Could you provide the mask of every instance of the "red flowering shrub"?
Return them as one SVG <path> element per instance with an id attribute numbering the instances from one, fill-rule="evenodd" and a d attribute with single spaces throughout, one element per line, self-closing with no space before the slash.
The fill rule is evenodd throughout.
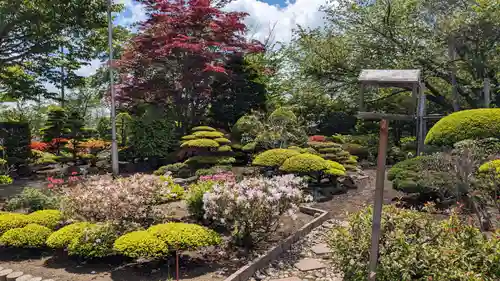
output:
<path id="1" fill-rule="evenodd" d="M 326 137 L 322 135 L 314 135 L 309 137 L 309 141 L 318 142 L 324 142 L 326 141 Z"/>
<path id="2" fill-rule="evenodd" d="M 50 148 L 49 144 L 42 142 L 36 141 L 32 141 L 30 145 L 31 150 L 46 151 Z"/>

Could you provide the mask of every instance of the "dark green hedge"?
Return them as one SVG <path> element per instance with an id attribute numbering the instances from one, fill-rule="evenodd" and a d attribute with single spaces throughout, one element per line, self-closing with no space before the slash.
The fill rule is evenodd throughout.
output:
<path id="1" fill-rule="evenodd" d="M 0 122 L 0 137 L 3 141 L 2 146 L 4 147 L 4 151 L 7 160 L 10 165 L 15 165 L 25 163 L 31 153 L 30 148 L 31 137 L 30 130 L 28 123 L 14 122 Z"/>

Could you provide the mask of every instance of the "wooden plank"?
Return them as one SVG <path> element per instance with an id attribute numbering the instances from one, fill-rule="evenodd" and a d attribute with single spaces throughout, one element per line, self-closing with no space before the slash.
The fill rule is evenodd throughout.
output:
<path id="1" fill-rule="evenodd" d="M 365 69 L 361 71 L 358 79 L 362 84 L 371 85 L 383 85 L 387 87 L 394 86 L 394 87 L 407 86 L 412 86 L 420 83 L 420 79 L 421 71 L 418 69 L 387 70 L 369 69 Z"/>
<path id="2" fill-rule="evenodd" d="M 360 119 L 373 120 L 383 120 L 381 119 L 390 120 L 414 120 L 415 116 L 411 115 L 395 114 L 382 113 L 374 112 L 358 112 L 356 116 Z"/>
<path id="3" fill-rule="evenodd" d="M 490 90 L 491 89 L 490 80 L 489 78 L 485 78 L 484 81 L 483 91 L 484 95 L 484 104 L 485 108 L 489 108 L 490 106 L 491 101 L 489 100 L 491 99 Z"/>

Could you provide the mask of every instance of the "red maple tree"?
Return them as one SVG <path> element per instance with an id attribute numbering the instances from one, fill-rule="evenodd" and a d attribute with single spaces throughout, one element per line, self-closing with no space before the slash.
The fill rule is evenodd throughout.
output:
<path id="1" fill-rule="evenodd" d="M 257 41 L 249 41 L 244 38 L 246 27 L 243 20 L 248 14 L 239 12 L 225 12 L 211 5 L 211 0 L 140 0 L 146 7 L 148 19 L 140 24 L 139 31 L 125 51 L 117 65 L 121 75 L 121 83 L 118 87 L 117 92 L 118 99 L 125 105 L 136 105 L 140 103 L 151 103 L 171 109 L 176 119 L 186 128 L 198 123 L 205 117 L 210 100 L 210 85 L 216 75 L 223 75 L 227 72 L 223 65 L 230 55 L 264 51 L 263 45 Z"/>

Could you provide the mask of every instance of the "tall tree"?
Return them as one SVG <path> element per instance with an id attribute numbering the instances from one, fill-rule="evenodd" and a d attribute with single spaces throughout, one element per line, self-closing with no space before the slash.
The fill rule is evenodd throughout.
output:
<path id="1" fill-rule="evenodd" d="M 242 21 L 246 14 L 237 12 L 225 12 L 211 5 L 211 0 L 174 0 L 170 1 L 150 0 L 140 0 L 145 5 L 149 18 L 140 24 L 139 34 L 135 36 L 118 63 L 121 74 L 121 84 L 118 88 L 117 95 L 124 106 L 132 106 L 142 103 L 152 103 L 171 110 L 175 119 L 184 132 L 194 124 L 198 124 L 206 115 L 211 93 L 210 85 L 217 73 L 228 73 L 224 67 L 224 63 L 231 55 L 262 51 L 262 45 L 258 42 L 247 42 L 244 37 L 246 28 Z"/>
<path id="2" fill-rule="evenodd" d="M 75 70 L 100 54 L 105 50 L 107 39 L 106 33 L 107 23 L 107 2 L 100 0 L 35 0 L 31 1 L 19 0 L 0 0 L 0 95 L 15 98 L 22 97 L 36 99 L 42 96 L 53 97 L 53 93 L 49 93 L 41 82 L 51 82 L 55 85 L 60 85 L 61 79 L 65 80 L 64 84 L 69 87 L 81 84 L 79 77 L 75 74 Z M 65 76 L 61 77 L 60 66 L 66 67 Z M 124 5 L 114 5 L 113 10 L 118 11 L 122 9 Z M 61 49 L 65 56 L 61 56 Z"/>
<path id="3" fill-rule="evenodd" d="M 240 117 L 254 110 L 264 110 L 267 97 L 266 85 L 260 82 L 259 76 L 259 72 L 255 69 L 240 55 L 235 55 L 226 63 L 225 68 L 229 74 L 223 74 L 218 76 L 212 85 L 212 99 L 210 105 L 210 111 L 209 115 L 213 121 L 214 125 L 221 128 L 230 129 Z"/>
<path id="4" fill-rule="evenodd" d="M 452 69 L 457 68 L 457 90 L 461 108 L 468 108 L 481 106 L 483 78 L 489 78 L 492 82 L 495 94 L 500 88 L 497 74 L 500 70 L 498 62 L 500 56 L 497 51 L 500 46 L 500 0 L 471 1 L 467 0 L 442 1 L 422 0 L 409 1 L 401 0 L 364 1 L 354 0 L 340 0 L 323 8 L 327 15 L 327 25 L 324 29 L 311 30 L 298 30 L 290 56 L 294 61 L 301 74 L 311 77 L 321 82 L 327 92 L 333 96 L 342 95 L 354 103 L 359 92 L 357 80 L 360 70 L 364 68 L 397 69 L 417 68 L 423 70 L 423 77 L 428 90 L 427 95 L 429 100 L 438 106 L 437 111 L 452 111 L 451 89 L 452 83 Z M 392 91 L 391 93 L 383 92 L 376 92 L 375 99 L 399 94 L 408 95 L 408 91 Z M 448 55 L 450 42 L 454 42 L 450 47 L 457 53 L 456 60 Z"/>

